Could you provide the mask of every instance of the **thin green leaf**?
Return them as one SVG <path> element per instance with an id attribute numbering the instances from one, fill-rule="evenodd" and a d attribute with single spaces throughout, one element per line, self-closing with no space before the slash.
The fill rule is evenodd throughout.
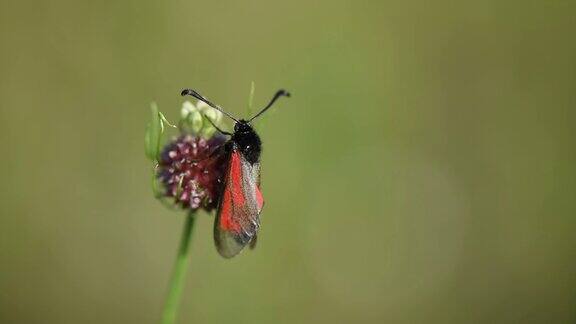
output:
<path id="1" fill-rule="evenodd" d="M 147 157 L 153 161 L 158 161 L 159 157 L 159 153 L 161 148 L 162 135 L 165 129 L 164 123 L 171 127 L 178 128 L 169 122 L 165 117 L 158 109 L 157 105 L 153 102 L 151 105 L 151 120 L 146 129 L 145 140 L 145 152 Z"/>
<path id="2" fill-rule="evenodd" d="M 154 161 L 157 161 L 159 156 L 160 144 L 162 129 L 163 128 L 162 123 L 158 109 L 157 105 L 153 102 L 151 105 L 151 120 L 147 127 L 145 139 L 145 150 L 147 157 Z"/>
<path id="3" fill-rule="evenodd" d="M 157 165 L 152 169 L 152 173 L 151 184 L 153 193 L 155 198 L 161 198 L 163 195 L 163 193 L 159 187 L 157 174 L 157 170 L 158 166 Z"/>
<path id="4" fill-rule="evenodd" d="M 253 102 L 255 90 L 255 83 L 253 80 L 251 83 L 251 87 L 248 100 L 248 107 L 247 116 L 251 116 L 253 112 Z"/>
<path id="5" fill-rule="evenodd" d="M 152 144 L 151 143 L 151 130 L 150 123 L 148 123 L 146 127 L 145 136 L 145 153 L 148 158 L 152 160 L 154 160 Z"/>
<path id="6" fill-rule="evenodd" d="M 170 123 L 165 117 L 162 113 L 162 112 L 159 111 L 158 113 L 162 124 L 161 127 L 163 133 L 164 129 L 164 123 L 165 123 L 171 127 L 176 128 L 177 128 L 177 126 Z"/>

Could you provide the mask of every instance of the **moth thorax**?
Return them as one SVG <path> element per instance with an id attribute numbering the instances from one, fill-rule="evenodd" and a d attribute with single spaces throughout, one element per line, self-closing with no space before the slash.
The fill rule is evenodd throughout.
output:
<path id="1" fill-rule="evenodd" d="M 236 147 L 242 154 L 247 161 L 252 164 L 259 162 L 260 155 L 261 151 L 261 142 L 259 137 L 255 131 L 250 127 L 249 130 L 243 131 L 236 130 L 234 134 L 232 139 L 236 145 Z"/>

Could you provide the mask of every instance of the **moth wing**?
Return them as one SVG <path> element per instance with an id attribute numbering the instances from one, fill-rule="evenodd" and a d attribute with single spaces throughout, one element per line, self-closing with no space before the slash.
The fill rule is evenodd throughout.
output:
<path id="1" fill-rule="evenodd" d="M 227 171 L 219 205 L 215 220 L 214 233 L 215 244 L 220 255 L 226 258 L 231 258 L 237 254 L 249 243 L 255 238 L 260 225 L 259 215 L 263 206 L 263 199 L 259 187 L 259 163 L 251 164 L 235 149 L 231 149 Z"/>

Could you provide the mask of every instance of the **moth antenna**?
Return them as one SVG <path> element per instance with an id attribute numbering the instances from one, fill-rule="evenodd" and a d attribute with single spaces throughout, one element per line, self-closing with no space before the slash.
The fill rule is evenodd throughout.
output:
<path id="1" fill-rule="evenodd" d="M 259 112 L 254 116 L 247 121 L 250 122 L 261 115 L 273 105 L 277 99 L 283 96 L 289 97 L 291 96 L 290 93 L 283 89 L 281 89 L 277 91 L 274 96 L 271 100 L 266 107 L 265 107 Z"/>
<path id="2" fill-rule="evenodd" d="M 236 122 L 238 122 L 238 119 L 237 119 L 225 111 L 220 107 L 214 104 L 194 90 L 192 89 L 185 89 L 181 91 L 181 96 L 185 96 L 188 95 L 206 103 L 207 104 L 211 107 L 219 111 Z"/>

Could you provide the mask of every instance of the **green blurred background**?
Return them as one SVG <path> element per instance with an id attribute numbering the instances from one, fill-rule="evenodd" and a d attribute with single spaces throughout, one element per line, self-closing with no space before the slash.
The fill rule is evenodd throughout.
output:
<path id="1" fill-rule="evenodd" d="M 212 216 L 201 214 L 195 230 L 190 267 L 179 317 L 179 323 L 524 323 L 576 321 L 576 167 L 576 105 L 576 3 L 569 1 L 410 2 L 406 1 L 230 1 L 197 3 L 189 1 L 0 1 L 0 171 L 0 323 L 155 323 L 159 318 L 185 214 L 169 211 L 151 196 L 150 163 L 143 155 L 143 138 L 151 101 L 156 101 L 171 121 L 177 119 L 183 99 L 178 94 L 183 87 L 194 87 L 238 116 L 244 114 L 251 81 L 256 81 L 256 106 L 262 105 L 282 86 L 294 93 L 264 117 L 259 131 L 263 140 L 263 190 L 266 200 L 258 249 L 230 260 L 220 258 L 212 244 Z"/>

